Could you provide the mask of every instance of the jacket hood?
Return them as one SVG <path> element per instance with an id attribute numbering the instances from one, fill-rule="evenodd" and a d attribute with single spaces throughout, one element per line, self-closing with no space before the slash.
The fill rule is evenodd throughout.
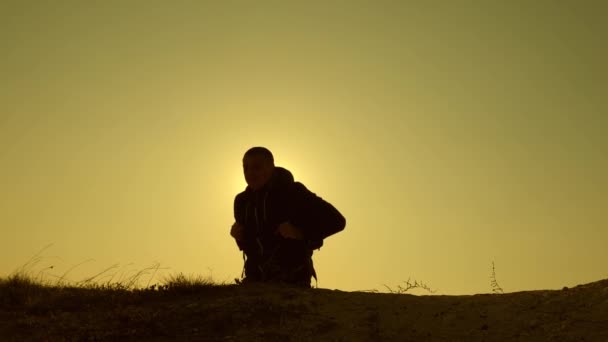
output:
<path id="1" fill-rule="evenodd" d="M 279 187 L 283 187 L 288 185 L 294 183 L 294 178 L 292 173 L 288 170 L 282 167 L 275 166 L 273 173 L 268 183 L 263 186 L 259 191 L 264 191 L 271 188 Z M 248 185 L 245 192 L 255 192 Z"/>
<path id="2" fill-rule="evenodd" d="M 273 174 L 270 179 L 269 183 L 273 185 L 283 185 L 290 184 L 294 182 L 294 178 L 292 173 L 288 170 L 282 167 L 275 167 Z"/>

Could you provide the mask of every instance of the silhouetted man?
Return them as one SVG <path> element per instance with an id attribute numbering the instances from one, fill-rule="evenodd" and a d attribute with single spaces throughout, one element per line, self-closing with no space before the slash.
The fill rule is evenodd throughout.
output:
<path id="1" fill-rule="evenodd" d="M 242 282 L 282 282 L 310 288 L 311 277 L 317 277 L 312 262 L 313 250 L 321 247 L 324 238 L 344 229 L 346 223 L 344 217 L 330 204 L 310 191 L 300 182 L 295 182 L 292 173 L 284 168 L 275 166 L 272 153 L 264 147 L 253 147 L 246 152 L 243 158 L 243 167 L 247 188 L 236 196 L 234 203 L 234 214 L 235 222 L 232 227 L 231 234 L 246 257 L 244 268 L 245 277 Z"/>

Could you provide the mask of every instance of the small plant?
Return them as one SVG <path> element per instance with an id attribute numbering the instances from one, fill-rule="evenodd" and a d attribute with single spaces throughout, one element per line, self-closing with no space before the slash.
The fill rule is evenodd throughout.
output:
<path id="1" fill-rule="evenodd" d="M 425 290 L 430 293 L 435 293 L 436 291 L 437 290 L 432 290 L 428 285 L 422 282 L 415 280 L 412 282 L 409 277 L 408 280 L 404 282 L 405 286 L 399 285 L 398 285 L 396 289 L 392 289 L 392 288 L 386 285 L 384 285 L 390 293 L 397 294 L 403 294 L 413 289 L 421 289 Z"/>
<path id="2" fill-rule="evenodd" d="M 504 292 L 502 288 L 498 283 L 496 277 L 495 268 L 495 264 L 493 260 L 492 263 L 492 271 L 490 279 L 491 279 L 491 284 L 492 290 L 494 293 L 503 294 Z"/>

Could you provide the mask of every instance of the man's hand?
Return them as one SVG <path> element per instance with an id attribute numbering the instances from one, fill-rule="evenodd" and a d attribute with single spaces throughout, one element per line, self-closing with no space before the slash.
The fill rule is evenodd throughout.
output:
<path id="1" fill-rule="evenodd" d="M 240 242 L 244 240 L 244 226 L 240 224 L 237 222 L 235 222 L 232 226 L 230 233 L 231 236 L 236 240 Z"/>
<path id="2" fill-rule="evenodd" d="M 285 223 L 280 224 L 277 230 L 276 229 L 276 234 L 288 239 L 303 240 L 304 238 L 302 231 L 288 222 L 283 222 Z"/>

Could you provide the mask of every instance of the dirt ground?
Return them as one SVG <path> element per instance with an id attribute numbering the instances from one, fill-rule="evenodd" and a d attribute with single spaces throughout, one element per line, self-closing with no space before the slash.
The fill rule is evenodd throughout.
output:
<path id="1" fill-rule="evenodd" d="M 16 305 L 7 303 L 0 309 L 0 341 L 95 341 L 118 340 L 149 341 L 608 341 L 608 279 L 563 290 L 530 291 L 502 294 L 483 294 L 463 296 L 392 294 L 361 292 L 346 292 L 322 289 L 307 290 L 274 286 L 221 286 L 182 293 L 145 292 L 135 295 L 100 296 L 75 292 L 51 295 L 53 299 Z"/>

